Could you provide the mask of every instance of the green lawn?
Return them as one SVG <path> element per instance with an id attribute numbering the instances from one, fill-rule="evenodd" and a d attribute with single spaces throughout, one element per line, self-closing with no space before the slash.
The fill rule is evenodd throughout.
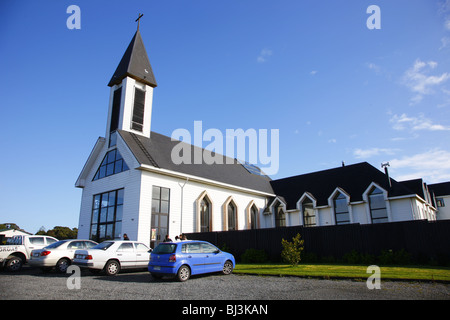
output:
<path id="1" fill-rule="evenodd" d="M 372 273 L 366 273 L 368 266 L 354 265 L 315 264 L 303 264 L 293 267 L 289 265 L 281 264 L 237 264 L 233 272 L 237 274 L 241 273 L 248 274 L 266 275 L 287 276 L 314 277 L 325 278 L 339 278 L 362 279 L 366 280 Z M 445 281 L 450 282 L 450 268 L 442 267 L 412 266 L 380 266 L 381 274 L 381 280 L 393 279 L 416 280 Z"/>

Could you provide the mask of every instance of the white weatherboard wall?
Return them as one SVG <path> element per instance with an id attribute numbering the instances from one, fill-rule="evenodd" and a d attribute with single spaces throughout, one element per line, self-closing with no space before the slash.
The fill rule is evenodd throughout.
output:
<path id="1" fill-rule="evenodd" d="M 450 219 L 450 196 L 438 196 L 435 198 L 442 199 L 443 201 L 444 206 L 438 207 L 437 218 L 437 220 L 441 220 Z"/>
<path id="2" fill-rule="evenodd" d="M 132 241 L 136 239 L 138 230 L 139 197 L 140 193 L 139 187 L 140 183 L 140 171 L 133 169 L 139 166 L 139 164 L 129 150 L 120 137 L 118 136 L 116 147 L 120 153 L 130 169 L 126 171 L 119 173 L 94 181 L 92 180 L 106 153 L 115 148 L 108 148 L 105 143 L 97 158 L 89 169 L 86 178 L 86 182 L 83 189 L 78 230 L 78 239 L 88 239 L 90 234 L 91 219 L 92 213 L 93 199 L 94 195 L 119 189 L 124 188 L 124 201 L 122 227 L 121 235 L 126 232 Z"/>
<path id="3" fill-rule="evenodd" d="M 202 183 L 190 180 L 186 182 L 186 178 L 169 176 L 164 174 L 159 174 L 154 172 L 142 171 L 140 208 L 139 217 L 139 225 L 138 240 L 148 244 L 150 241 L 151 219 L 152 186 L 170 188 L 169 228 L 169 235 L 172 239 L 181 233 L 186 233 L 199 232 L 197 225 L 197 200 L 202 193 L 206 192 L 212 203 L 212 231 L 220 231 L 224 230 L 223 205 L 227 200 L 231 196 L 238 209 L 238 229 L 241 230 L 249 228 L 246 210 L 252 200 L 261 213 L 265 206 L 265 197 L 240 191 Z M 181 197 L 183 184 L 183 200 Z"/>

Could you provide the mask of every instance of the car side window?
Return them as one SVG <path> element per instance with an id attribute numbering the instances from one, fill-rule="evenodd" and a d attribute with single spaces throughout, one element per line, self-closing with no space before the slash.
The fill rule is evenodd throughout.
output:
<path id="1" fill-rule="evenodd" d="M 136 249 L 136 251 L 141 252 L 146 252 L 150 249 L 147 246 L 141 243 L 135 243 Z"/>
<path id="2" fill-rule="evenodd" d="M 57 240 L 52 238 L 46 238 L 47 244 L 51 244 L 57 242 Z"/>
<path id="3" fill-rule="evenodd" d="M 43 237 L 29 237 L 29 240 L 31 244 L 36 245 L 43 245 L 45 244 L 44 239 Z"/>
<path id="4" fill-rule="evenodd" d="M 119 247 L 117 251 L 120 252 L 132 252 L 134 251 L 133 244 L 131 243 L 122 243 Z"/>
<path id="5" fill-rule="evenodd" d="M 204 243 L 202 243 L 202 249 L 203 253 L 213 253 L 217 251 L 218 249 L 214 246 L 210 244 Z"/>
<path id="6" fill-rule="evenodd" d="M 97 244 L 95 243 L 90 241 L 86 241 L 84 242 L 87 250 L 88 249 L 89 249 L 95 246 Z"/>
<path id="7" fill-rule="evenodd" d="M 187 244 L 183 244 L 182 251 L 182 252 L 189 253 L 202 253 L 201 244 L 202 243 L 191 243 Z M 183 247 L 186 246 L 185 248 Z"/>
<path id="8" fill-rule="evenodd" d="M 74 241 L 70 243 L 67 248 L 70 249 L 84 249 L 84 246 L 82 241 Z"/>

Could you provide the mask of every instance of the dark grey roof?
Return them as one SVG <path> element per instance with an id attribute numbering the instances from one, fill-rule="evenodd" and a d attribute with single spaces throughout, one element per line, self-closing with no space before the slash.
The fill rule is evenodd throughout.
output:
<path id="1" fill-rule="evenodd" d="M 132 39 L 121 60 L 108 85 L 110 87 L 121 82 L 124 77 L 128 76 L 155 88 L 157 85 L 141 36 L 138 29 Z"/>
<path id="2" fill-rule="evenodd" d="M 432 184 L 428 185 L 430 192 L 434 193 L 435 196 L 446 196 L 450 195 L 450 182 L 442 182 L 444 183 L 440 183 Z"/>
<path id="3" fill-rule="evenodd" d="M 171 138 L 155 132 L 151 132 L 151 138 L 149 138 L 126 131 L 117 130 L 140 164 L 147 165 L 173 171 L 180 173 L 208 179 L 223 183 L 266 193 L 273 194 L 272 188 L 270 184 L 271 179 L 266 176 L 261 176 L 253 174 L 246 170 L 243 165 L 236 160 L 220 155 L 223 160 L 221 165 L 217 163 L 209 164 L 203 162 L 200 164 L 194 164 L 193 158 L 196 151 L 203 152 L 204 149 L 178 141 L 172 141 Z M 191 148 L 191 164 L 175 164 L 171 157 L 172 149 L 179 143 L 184 144 L 187 148 Z M 227 164 L 226 159 L 230 160 L 231 164 Z"/>
<path id="4" fill-rule="evenodd" d="M 422 179 L 411 179 L 413 180 L 400 181 L 400 183 L 416 194 L 420 196 L 422 199 L 426 199 L 424 187 L 425 187 L 424 183 Z"/>
<path id="5" fill-rule="evenodd" d="M 397 196 L 415 194 L 403 185 L 391 178 L 392 187 L 389 186 L 387 176 L 382 172 L 366 162 L 355 164 L 327 170 L 310 173 L 271 181 L 272 188 L 277 196 L 281 196 L 287 201 L 287 209 L 295 209 L 297 202 L 304 193 L 308 192 L 315 197 L 318 206 L 328 205 L 328 199 L 338 186 L 350 195 L 350 201 L 354 202 L 363 200 L 362 196 L 372 182 L 377 184 L 384 189 L 388 191 L 389 196 Z"/>

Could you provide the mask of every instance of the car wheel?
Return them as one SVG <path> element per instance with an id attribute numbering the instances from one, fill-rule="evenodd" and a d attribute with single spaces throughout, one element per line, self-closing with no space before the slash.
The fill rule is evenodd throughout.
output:
<path id="1" fill-rule="evenodd" d="M 13 256 L 7 261 L 6 266 L 7 270 L 13 272 L 19 271 L 22 268 L 23 262 L 21 258 L 17 256 Z"/>
<path id="2" fill-rule="evenodd" d="M 191 273 L 190 268 L 186 265 L 184 265 L 180 267 L 178 271 L 177 276 L 176 276 L 178 281 L 182 282 L 187 281 L 190 277 Z"/>
<path id="3" fill-rule="evenodd" d="M 228 275 L 232 273 L 233 269 L 233 263 L 229 260 L 227 260 L 224 264 L 222 272 L 224 275 Z"/>
<path id="4" fill-rule="evenodd" d="M 56 267 L 57 272 L 62 273 L 66 273 L 67 269 L 70 265 L 70 260 L 66 259 L 67 258 L 62 258 L 57 262 Z"/>
<path id="5" fill-rule="evenodd" d="M 119 273 L 120 269 L 120 264 L 119 262 L 115 260 L 110 260 L 112 261 L 108 261 L 105 267 L 105 271 L 106 275 L 111 276 L 113 276 Z"/>

